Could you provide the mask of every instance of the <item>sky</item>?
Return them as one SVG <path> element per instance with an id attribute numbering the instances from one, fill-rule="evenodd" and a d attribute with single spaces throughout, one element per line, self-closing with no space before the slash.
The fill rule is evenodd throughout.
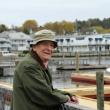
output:
<path id="1" fill-rule="evenodd" d="M 79 20 L 87 20 L 90 18 L 98 18 L 101 20 L 103 20 L 105 18 L 109 18 L 110 16 L 110 0 L 0 0 L 0 24 L 4 24 L 8 26 L 14 25 L 15 26 L 20 26 L 27 20 L 31 20 L 29 19 L 36 20 L 39 26 L 41 26 L 48 22 L 62 21 L 63 20 L 70 21 L 74 22 L 76 19 Z"/>

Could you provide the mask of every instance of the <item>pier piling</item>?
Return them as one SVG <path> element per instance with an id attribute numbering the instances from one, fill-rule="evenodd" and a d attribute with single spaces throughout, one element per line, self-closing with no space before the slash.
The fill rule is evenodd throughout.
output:
<path id="1" fill-rule="evenodd" d="M 97 90 L 97 110 L 104 110 L 104 73 L 99 71 L 100 72 L 96 72 L 96 76 Z"/>

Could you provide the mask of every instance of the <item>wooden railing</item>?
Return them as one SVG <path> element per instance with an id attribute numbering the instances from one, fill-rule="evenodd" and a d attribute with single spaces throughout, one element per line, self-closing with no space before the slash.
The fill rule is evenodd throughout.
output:
<path id="1" fill-rule="evenodd" d="M 12 93 L 13 89 L 12 91 L 12 85 L 6 83 L 0 82 L 0 110 L 10 110 L 10 108 L 12 97 Z M 79 104 L 75 104 L 67 103 L 65 104 L 68 105 L 71 109 L 76 110 L 94 110 L 94 109 L 86 107 L 87 106 L 83 106 Z"/>

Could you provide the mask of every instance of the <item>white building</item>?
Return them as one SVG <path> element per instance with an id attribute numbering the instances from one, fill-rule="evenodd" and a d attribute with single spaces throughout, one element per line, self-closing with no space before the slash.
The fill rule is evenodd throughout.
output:
<path id="1" fill-rule="evenodd" d="M 0 37 L 0 51 L 11 51 L 12 46 L 11 45 L 11 41 L 9 39 Z"/>
<path id="2" fill-rule="evenodd" d="M 21 32 L 9 31 L 11 32 L 4 32 L 0 34 L 0 50 L 3 51 L 5 50 L 10 51 L 15 51 L 13 52 L 20 51 L 29 50 L 30 43 L 32 42 L 32 38 L 28 35 L 25 34 Z"/>
<path id="3" fill-rule="evenodd" d="M 110 34 L 95 34 L 93 35 L 72 35 L 56 36 L 55 38 L 58 43 L 58 48 L 57 48 L 59 52 L 76 52 L 81 51 L 79 52 L 92 51 L 103 51 L 110 50 Z M 16 52 L 17 50 L 17 52 L 27 50 L 29 50 L 30 44 L 33 41 L 31 37 L 30 36 L 25 34 L 21 32 L 9 31 L 11 32 L 6 32 L 0 33 L 0 51 L 8 51 L 12 52 L 12 51 Z"/>
<path id="4" fill-rule="evenodd" d="M 17 51 L 15 50 L 20 51 L 29 50 L 30 44 L 31 41 L 32 43 L 32 38 L 28 35 L 25 34 L 21 32 L 12 32 L 14 33 L 10 33 L 9 36 L 11 41 L 12 47 L 12 51 Z"/>
<path id="5" fill-rule="evenodd" d="M 96 34 L 98 35 L 94 34 L 96 35 L 84 35 L 76 36 L 72 35 L 64 36 L 56 36 L 56 38 L 55 38 L 58 43 L 59 47 L 58 48 L 59 52 L 76 52 L 81 51 L 79 52 L 90 51 L 101 51 L 110 50 L 110 34 Z"/>

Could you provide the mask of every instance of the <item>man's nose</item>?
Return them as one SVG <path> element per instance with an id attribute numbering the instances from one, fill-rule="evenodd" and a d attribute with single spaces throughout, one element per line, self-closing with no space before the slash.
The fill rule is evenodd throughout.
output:
<path id="1" fill-rule="evenodd" d="M 55 48 L 51 45 L 47 45 L 49 49 L 53 50 L 51 49 Z"/>

